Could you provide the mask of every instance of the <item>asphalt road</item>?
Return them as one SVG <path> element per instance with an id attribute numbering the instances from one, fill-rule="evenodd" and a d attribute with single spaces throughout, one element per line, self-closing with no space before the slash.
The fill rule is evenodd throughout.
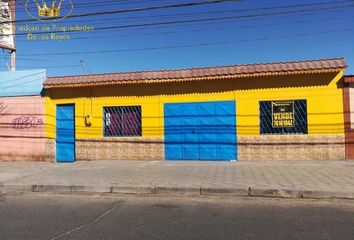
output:
<path id="1" fill-rule="evenodd" d="M 83 240 L 118 239 L 130 240 L 135 239 L 157 239 L 170 240 L 179 239 L 183 240 L 192 239 L 234 239 L 289 240 L 296 239 L 307 240 L 333 239 L 337 240 L 354 240 L 354 201 L 327 201 L 291 199 L 231 198 L 227 199 L 223 198 L 151 197 L 121 196 L 65 195 L 44 194 L 0 195 L 0 240 L 22 240 L 26 239 L 41 240 L 62 240 L 66 239 Z"/>

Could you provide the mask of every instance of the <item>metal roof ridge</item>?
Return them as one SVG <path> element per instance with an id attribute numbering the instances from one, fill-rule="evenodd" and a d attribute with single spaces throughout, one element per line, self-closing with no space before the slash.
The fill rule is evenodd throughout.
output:
<path id="1" fill-rule="evenodd" d="M 293 61 L 276 62 L 260 63 L 239 64 L 225 65 L 214 66 L 204 67 L 182 68 L 176 69 L 152 70 L 131 71 L 117 72 L 104 73 L 82 74 L 74 75 L 52 76 L 48 76 L 47 79 L 66 78 L 86 77 L 91 76 L 101 76 L 112 75 L 135 74 L 143 73 L 171 72 L 188 71 L 199 70 L 214 69 L 234 67 L 242 67 L 271 65 L 294 64 L 302 63 L 317 62 L 340 60 L 344 61 L 344 62 L 347 68 L 347 64 L 344 57 L 336 57 L 334 58 L 329 58 L 313 59 Z M 329 68 L 333 68 L 331 67 L 326 67 Z"/>

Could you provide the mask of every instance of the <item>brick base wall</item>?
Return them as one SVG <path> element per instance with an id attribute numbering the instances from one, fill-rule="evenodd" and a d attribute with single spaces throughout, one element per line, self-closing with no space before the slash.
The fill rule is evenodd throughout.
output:
<path id="1" fill-rule="evenodd" d="M 164 160 L 164 147 L 163 138 L 146 138 L 133 137 L 129 138 L 110 138 L 100 139 L 80 140 L 76 140 L 76 161 L 85 160 Z"/>
<path id="2" fill-rule="evenodd" d="M 273 135 L 238 137 L 238 161 L 269 160 L 340 160 L 345 159 L 345 136 L 344 135 Z M 131 138 L 108 138 L 102 139 L 76 140 L 76 161 L 97 160 L 164 160 L 164 145 L 163 138 L 139 138 L 133 137 Z M 46 139 L 46 161 L 55 162 L 55 140 L 51 139 Z"/>
<path id="3" fill-rule="evenodd" d="M 258 136 L 238 137 L 238 155 L 240 161 L 247 160 L 245 161 L 258 160 L 340 160 L 345 159 L 345 136 L 344 135 L 268 135 Z"/>

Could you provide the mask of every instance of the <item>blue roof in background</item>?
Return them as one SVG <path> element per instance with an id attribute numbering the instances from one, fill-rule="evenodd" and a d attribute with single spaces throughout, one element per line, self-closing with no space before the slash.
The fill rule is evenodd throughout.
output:
<path id="1" fill-rule="evenodd" d="M 0 97 L 19 96 L 28 96 L 41 95 L 43 87 L 43 83 L 46 78 L 46 70 L 42 69 L 33 70 L 13 71 L 0 72 Z"/>

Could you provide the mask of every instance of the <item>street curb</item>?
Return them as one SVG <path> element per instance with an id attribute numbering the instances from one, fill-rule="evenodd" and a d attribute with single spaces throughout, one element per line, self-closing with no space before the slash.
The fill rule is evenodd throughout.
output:
<path id="1" fill-rule="evenodd" d="M 90 186 L 78 185 L 75 185 L 71 186 L 71 192 L 74 193 L 112 193 L 112 187 L 107 185 L 108 186 Z"/>
<path id="2" fill-rule="evenodd" d="M 155 189 L 154 193 L 157 194 L 165 194 L 182 195 L 199 195 L 201 194 L 201 190 L 200 188 L 192 187 L 155 187 Z"/>
<path id="3" fill-rule="evenodd" d="M 313 191 L 306 190 L 302 191 L 302 198 L 321 199 L 354 199 L 354 192 L 338 191 L 323 191 L 317 190 Z"/>
<path id="4" fill-rule="evenodd" d="M 200 195 L 204 195 L 209 196 L 207 195 L 214 196 L 249 196 L 249 189 L 248 187 L 232 188 L 216 188 L 206 187 L 202 187 L 201 190 Z"/>
<path id="5" fill-rule="evenodd" d="M 71 186 L 61 185 L 48 185 L 42 184 L 40 185 L 33 185 L 33 192 L 47 192 L 60 193 L 64 193 L 71 192 L 72 187 Z"/>
<path id="6" fill-rule="evenodd" d="M 249 196 L 254 197 L 266 197 L 285 198 L 303 198 L 301 190 L 293 189 L 269 189 L 261 187 L 250 187 L 249 190 Z"/>
<path id="7" fill-rule="evenodd" d="M 249 187 L 243 186 L 232 188 L 204 187 L 173 187 L 151 186 L 119 186 L 115 185 L 97 186 L 71 185 L 39 184 L 29 185 L 31 184 L 0 183 L 0 192 L 7 192 L 26 193 L 30 192 L 37 193 L 77 193 L 100 194 L 104 193 L 113 194 L 151 195 L 175 195 L 198 196 L 213 196 L 236 197 L 261 197 L 276 198 L 321 199 L 354 199 L 354 191 L 350 191 L 310 190 L 288 189 L 273 189 L 262 187 L 253 186 Z"/>
<path id="8" fill-rule="evenodd" d="M 24 192 L 33 192 L 34 185 L 28 185 L 12 184 L 0 184 L 0 191 L 7 191 Z"/>
<path id="9" fill-rule="evenodd" d="M 154 194 L 154 187 L 144 186 L 138 186 L 134 187 L 126 186 L 113 186 L 112 189 L 112 193 L 121 194 Z"/>

